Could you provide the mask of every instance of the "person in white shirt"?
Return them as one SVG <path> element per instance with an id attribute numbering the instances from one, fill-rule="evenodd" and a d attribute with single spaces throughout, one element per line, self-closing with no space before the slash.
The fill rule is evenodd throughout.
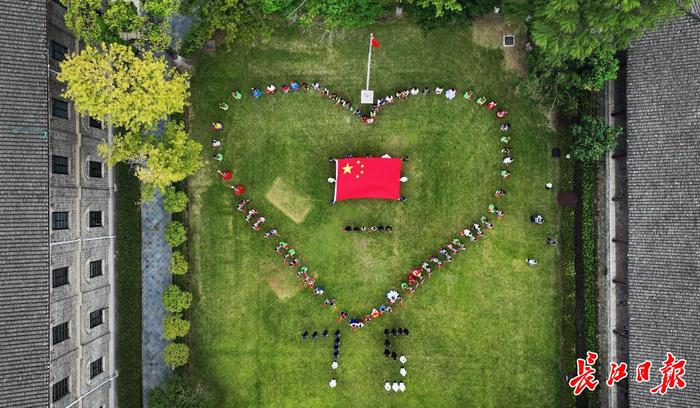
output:
<path id="1" fill-rule="evenodd" d="M 336 379 L 334 378 L 332 378 L 329 383 L 329 385 L 331 388 L 335 388 L 337 384 Z"/>
<path id="2" fill-rule="evenodd" d="M 406 388 L 405 384 L 401 381 L 400 383 L 399 381 L 399 390 L 402 392 L 404 392 Z"/>
<path id="3" fill-rule="evenodd" d="M 407 360 L 405 356 L 403 355 L 402 354 L 399 358 L 399 361 L 402 363 L 400 364 L 405 364 Z"/>
<path id="4" fill-rule="evenodd" d="M 384 385 L 385 390 L 387 391 L 391 391 L 392 387 L 390 382 L 388 381 L 386 381 Z"/>
<path id="5" fill-rule="evenodd" d="M 393 382 L 392 386 L 392 390 L 395 392 L 398 392 L 399 390 L 399 384 L 397 382 Z"/>
<path id="6" fill-rule="evenodd" d="M 402 367 L 400 369 L 400 374 L 405 377 L 407 374 L 406 368 Z"/>
<path id="7" fill-rule="evenodd" d="M 443 88 L 442 88 L 438 86 L 437 86 L 434 91 L 436 95 L 441 95 L 443 92 Z"/>
<path id="8" fill-rule="evenodd" d="M 337 369 L 338 365 L 338 362 L 336 361 L 335 360 L 332 364 L 332 369 Z"/>

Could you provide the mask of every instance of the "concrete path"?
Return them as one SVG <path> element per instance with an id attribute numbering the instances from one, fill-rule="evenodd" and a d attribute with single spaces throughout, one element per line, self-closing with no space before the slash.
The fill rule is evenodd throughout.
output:
<path id="1" fill-rule="evenodd" d="M 170 267 L 171 249 L 164 240 L 164 230 L 171 217 L 164 209 L 161 195 L 156 193 L 153 201 L 141 205 L 142 226 L 142 350 L 143 365 L 142 369 L 143 395 L 143 406 L 147 408 L 147 398 L 150 391 L 162 382 L 172 370 L 163 362 L 163 352 L 166 342 L 163 333 L 162 322 L 166 312 L 162 304 L 161 298 L 164 288 L 172 282 Z"/>

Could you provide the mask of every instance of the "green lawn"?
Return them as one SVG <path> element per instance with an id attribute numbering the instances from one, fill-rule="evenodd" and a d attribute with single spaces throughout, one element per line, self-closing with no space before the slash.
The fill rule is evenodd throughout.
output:
<path id="1" fill-rule="evenodd" d="M 117 251 L 116 255 L 117 285 L 117 362 L 119 373 L 117 380 L 119 407 L 140 407 L 142 399 L 142 364 L 141 347 L 142 343 L 141 288 L 141 216 L 139 203 L 140 199 L 140 183 L 126 164 L 119 164 L 114 168 L 118 190 L 116 197 L 116 219 Z"/>
<path id="2" fill-rule="evenodd" d="M 192 135 L 207 145 L 213 136 L 223 139 L 225 160 L 222 166 L 235 171 L 234 181 L 243 183 L 254 205 L 294 248 L 341 307 L 361 316 L 384 301 L 386 290 L 398 286 L 403 276 L 467 225 L 477 221 L 492 201 L 507 214 L 486 237 L 435 274 L 407 302 L 406 307 L 372 322 L 356 334 L 334 321 L 337 313 L 320 307 L 321 299 L 301 290 L 293 274 L 273 251 L 275 243 L 254 232 L 235 209 L 236 200 L 214 171 L 219 167 L 206 148 L 206 166 L 190 182 L 190 210 L 192 281 L 194 293 L 191 371 L 196 380 L 208 384 L 219 406 L 339 406 L 555 406 L 560 404 L 561 282 L 557 249 L 546 245 L 545 236 L 557 234 L 559 217 L 553 194 L 543 184 L 556 179 L 557 169 L 549 155 L 554 139 L 543 116 L 531 101 L 516 93 L 519 77 L 504 71 L 502 52 L 473 45 L 470 31 L 452 28 L 424 34 L 410 24 L 393 24 L 346 32 L 332 43 L 320 42 L 315 34 L 284 30 L 270 44 L 197 57 L 192 84 Z M 247 90 L 294 79 L 311 83 L 315 80 L 357 103 L 364 80 L 368 31 L 373 31 L 383 46 L 374 52 L 372 84 L 378 95 L 394 91 L 397 87 L 451 85 L 461 91 L 453 102 L 434 95 L 415 97 L 382 109 L 377 123 L 367 126 L 316 94 L 289 94 L 253 100 Z M 402 172 L 410 178 L 401 190 L 410 199 L 405 203 L 367 200 L 328 204 L 333 189 L 325 180 L 334 173 L 326 158 L 347 152 L 412 156 Z M 498 174 L 501 167 L 499 123 L 492 112 L 460 98 L 466 87 L 488 96 L 509 110 L 514 162 L 511 179 L 503 182 Z M 399 379 L 399 364 L 383 358 L 384 327 L 409 327 L 412 335 L 396 339 L 397 347 L 408 356 L 405 394 L 384 392 L 383 381 Z M 342 328 L 340 368 L 331 371 L 332 340 L 300 341 L 303 330 Z M 347 224 L 392 224 L 394 234 L 344 234 L 341 227 Z M 533 226 L 527 218 L 537 211 L 547 220 L 544 226 Z M 229 93 L 236 88 L 246 91 L 243 101 L 233 104 Z M 222 121 L 226 131 L 217 135 L 208 128 L 211 121 Z M 506 198 L 495 199 L 492 192 L 500 186 L 508 191 Z M 528 268 L 524 261 L 529 255 L 538 258 L 538 267 Z M 286 214 L 299 218 L 300 206 L 310 209 L 298 224 Z M 221 99 L 232 105 L 227 113 L 216 108 Z M 328 380 L 335 375 L 339 386 L 331 391 Z"/>

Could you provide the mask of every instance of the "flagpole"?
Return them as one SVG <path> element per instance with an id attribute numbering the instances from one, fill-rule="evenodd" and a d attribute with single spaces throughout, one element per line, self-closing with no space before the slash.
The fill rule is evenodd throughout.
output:
<path id="1" fill-rule="evenodd" d="M 366 81 L 366 85 L 365 89 L 367 90 L 369 89 L 370 71 L 371 62 L 372 50 L 372 43 L 373 33 L 370 33 L 369 48 L 368 55 L 367 72 Z"/>

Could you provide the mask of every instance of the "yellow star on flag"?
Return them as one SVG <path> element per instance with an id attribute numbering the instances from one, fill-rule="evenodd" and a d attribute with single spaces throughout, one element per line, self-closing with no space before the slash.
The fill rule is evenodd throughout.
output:
<path id="1" fill-rule="evenodd" d="M 343 170 L 343 174 L 350 174 L 353 167 L 348 164 L 347 164 L 342 168 Z"/>

